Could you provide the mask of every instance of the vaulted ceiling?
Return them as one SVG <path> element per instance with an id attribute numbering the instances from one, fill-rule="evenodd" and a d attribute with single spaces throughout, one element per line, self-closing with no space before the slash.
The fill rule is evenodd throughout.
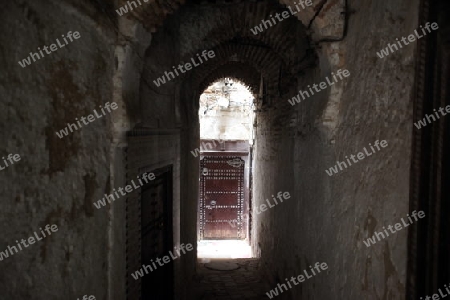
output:
<path id="1" fill-rule="evenodd" d="M 303 68 L 310 66 L 315 63 L 315 56 L 308 37 L 305 27 L 295 14 L 256 35 L 250 30 L 261 24 L 262 20 L 267 20 L 270 16 L 288 9 L 274 0 L 265 1 L 219 1 L 199 3 L 199 1 L 190 1 L 182 6 L 177 1 L 157 2 L 150 4 L 143 4 L 141 10 L 135 9 L 132 17 L 138 18 L 147 25 L 157 31 L 152 40 L 152 44 L 147 52 L 148 56 L 156 54 L 152 50 L 153 45 L 163 43 L 167 35 L 177 35 L 176 41 L 180 53 L 179 62 L 186 61 L 205 50 L 214 50 L 216 57 L 194 69 L 189 75 L 192 85 L 200 92 L 210 84 L 219 78 L 226 77 L 236 78 L 244 82 L 254 91 L 258 91 L 261 78 L 263 78 L 267 93 L 273 96 L 279 96 L 290 86 L 296 83 L 296 79 Z M 148 62 L 152 66 L 159 64 L 159 70 L 147 75 L 150 80 L 154 79 L 165 70 L 171 70 L 173 62 L 164 64 L 160 60 Z M 165 26 L 177 29 L 163 34 L 158 34 Z M 161 51 L 155 56 L 161 56 Z M 150 7 L 155 7 L 153 12 Z"/>

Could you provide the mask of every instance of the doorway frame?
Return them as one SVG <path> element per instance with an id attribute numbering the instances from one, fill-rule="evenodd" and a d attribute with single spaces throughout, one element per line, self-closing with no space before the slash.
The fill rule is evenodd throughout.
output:
<path id="1" fill-rule="evenodd" d="M 200 154 L 200 162 L 206 157 L 223 156 L 238 157 L 244 162 L 243 185 L 242 189 L 243 191 L 243 208 L 242 215 L 244 219 L 242 223 L 244 228 L 243 233 L 245 234 L 245 238 L 241 240 L 249 242 L 250 243 L 249 235 L 250 229 L 250 214 L 249 216 L 250 208 L 250 190 L 249 169 L 249 165 L 248 152 L 209 152 Z M 211 240 L 211 238 L 203 238 L 201 234 L 201 221 L 200 217 L 201 209 L 201 186 L 199 186 L 198 214 L 198 240 Z M 223 239 L 226 240 L 233 240 L 231 239 Z M 199 173 L 199 177 L 201 176 Z M 202 170 L 199 171 L 202 172 Z"/>
<path id="2" fill-rule="evenodd" d="M 179 129 L 157 129 L 137 127 L 127 133 L 128 146 L 124 151 L 124 163 L 126 174 L 124 185 L 131 184 L 131 180 L 144 173 L 171 165 L 173 166 L 172 178 L 173 186 L 172 220 L 173 240 L 174 245 L 179 246 L 182 232 L 180 227 L 181 217 L 180 213 L 181 207 L 181 188 L 180 184 L 181 168 L 180 161 L 181 135 Z M 141 299 L 141 279 L 135 280 L 131 277 L 131 273 L 142 268 L 140 251 L 141 247 L 141 238 L 140 219 L 141 209 L 140 205 L 141 193 L 140 187 L 127 195 L 124 216 L 126 225 L 124 238 L 125 258 L 125 298 L 128 300 L 137 300 Z M 172 262 L 174 269 L 174 289 L 175 299 L 180 299 L 183 285 L 182 270 L 182 261 L 183 257 Z"/>
<path id="3" fill-rule="evenodd" d="M 144 173 L 153 173 L 156 178 L 163 175 L 164 179 L 165 188 L 167 192 L 166 197 L 169 202 L 163 203 L 164 217 L 164 223 L 168 225 L 167 229 L 164 233 L 165 237 L 163 246 L 165 249 L 163 252 L 164 256 L 166 252 L 173 250 L 174 246 L 173 235 L 173 175 L 173 165 L 167 165 L 167 166 L 156 169 L 149 172 L 143 172 L 140 177 L 142 178 Z M 173 261 L 169 263 L 163 268 L 170 268 L 169 275 L 167 279 L 170 281 L 169 286 L 170 300 L 174 299 L 174 273 L 175 273 Z M 144 230 L 142 219 L 142 213 L 143 192 L 155 183 L 152 180 L 142 186 L 140 189 L 141 225 L 141 241 L 142 239 L 142 234 Z M 141 242 L 141 263 L 145 263 L 143 259 L 143 245 Z M 146 281 L 147 277 L 143 277 L 141 281 L 142 286 Z M 141 287 L 142 300 L 144 298 L 144 288 Z"/>
<path id="4" fill-rule="evenodd" d="M 246 229 L 244 241 L 248 242 L 251 246 L 251 232 L 252 220 L 251 211 L 252 175 L 252 166 L 251 151 L 252 147 L 246 140 L 246 147 L 243 151 L 242 144 L 236 143 L 233 147 L 233 141 L 226 140 L 219 146 L 215 149 L 211 149 L 211 151 L 201 151 L 200 153 L 198 162 L 200 167 L 200 161 L 206 156 L 224 156 L 222 155 L 239 156 L 245 162 L 244 173 L 244 216 L 246 217 L 245 224 Z M 200 226 L 200 213 L 201 207 L 200 192 L 200 185 L 198 191 L 197 216 L 197 241 L 201 241 Z M 201 171 L 199 166 L 199 172 L 198 177 L 200 182 Z M 204 142 L 209 140 L 200 140 Z M 227 150 L 220 150 L 225 149 Z"/>
<path id="5" fill-rule="evenodd" d="M 450 115 L 436 121 L 419 130 L 413 126 L 412 150 L 410 184 L 410 211 L 424 211 L 426 216 L 423 222 L 411 227 L 408 233 L 408 266 L 406 292 L 406 299 L 418 299 L 427 295 L 433 295 L 450 282 L 450 221 L 448 217 L 450 213 L 450 192 L 447 185 L 450 180 L 450 158 L 446 156 L 450 151 Z M 416 59 L 415 90 L 413 94 L 413 122 L 423 119 L 426 114 L 431 115 L 434 109 L 450 105 L 449 93 L 450 81 L 450 48 L 449 39 L 444 36 L 450 27 L 445 15 L 450 13 L 450 5 L 443 0 L 421 0 L 419 11 L 419 24 L 437 22 L 440 26 L 438 31 L 433 33 L 418 41 Z"/>

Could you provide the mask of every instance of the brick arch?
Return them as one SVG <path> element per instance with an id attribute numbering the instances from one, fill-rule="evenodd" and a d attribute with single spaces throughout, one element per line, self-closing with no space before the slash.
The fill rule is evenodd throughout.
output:
<path id="1" fill-rule="evenodd" d="M 189 79 L 192 86 L 198 87 L 197 91 L 201 92 L 205 84 L 213 82 L 215 79 L 226 76 L 240 78 L 249 84 L 253 91 L 258 91 L 261 77 L 264 79 L 268 94 L 276 95 L 279 91 L 279 86 L 286 88 L 296 83 L 296 79 L 295 74 L 277 53 L 270 48 L 246 45 L 240 45 L 232 43 L 225 43 L 214 49 L 216 57 L 195 69 Z"/>
<path id="2" fill-rule="evenodd" d="M 259 25 L 263 19 L 267 19 L 268 16 L 275 13 L 284 11 L 283 7 L 274 1 L 266 1 L 264 2 L 249 2 L 240 4 L 236 6 L 228 6 L 219 8 L 209 7 L 205 8 L 199 7 L 188 7 L 173 17 L 181 20 L 181 44 L 183 45 L 182 54 L 193 54 L 202 49 L 212 49 L 224 43 L 234 43 L 240 45 L 252 45 L 256 47 L 273 49 L 282 59 L 285 63 L 294 66 L 298 66 L 310 47 L 310 43 L 306 33 L 306 27 L 293 16 L 264 31 L 254 35 L 251 30 L 255 26 Z"/>
<path id="3" fill-rule="evenodd" d="M 215 0 L 152 0 L 138 0 L 143 4 L 119 19 L 119 22 L 127 24 L 126 28 L 130 27 L 134 20 L 138 20 L 146 28 L 153 32 L 159 31 L 162 26 L 179 26 L 182 47 L 180 51 L 181 57 L 187 59 L 206 49 L 224 49 L 224 45 L 250 46 L 246 56 L 250 64 L 262 74 L 265 79 L 269 81 L 266 85 L 272 93 L 278 92 L 293 82 L 292 75 L 300 75 L 305 68 L 311 67 L 317 60 L 316 51 L 311 41 L 314 32 L 316 40 L 322 36 L 330 37 L 331 32 L 342 25 L 339 18 L 342 14 L 344 0 L 331 1 L 325 0 L 305 9 L 272 27 L 257 35 L 251 33 L 250 28 L 259 24 L 263 19 L 267 19 L 270 13 L 285 11 L 287 5 L 294 6 L 294 0 L 281 0 L 255 1 L 233 0 L 221 1 Z M 227 57 L 215 61 L 216 66 L 212 65 L 205 66 L 196 71 L 197 76 L 204 77 L 201 72 L 211 73 L 221 65 L 226 63 Z M 129 0 L 119 0 L 118 6 L 126 5 Z M 156 34 L 152 39 L 151 44 L 158 44 L 158 39 Z M 202 9 L 217 12 L 201 14 Z M 202 79 L 196 79 L 197 84 L 202 83 Z M 166 66 L 169 71 L 171 66 Z"/>
<path id="4" fill-rule="evenodd" d="M 186 83 L 197 92 L 201 92 L 201 86 L 206 81 L 210 81 L 221 73 L 239 78 L 245 78 L 255 90 L 257 80 L 263 79 L 266 94 L 273 99 L 281 97 L 297 84 L 297 80 L 305 68 L 314 66 L 317 61 L 316 51 L 311 43 L 307 28 L 310 23 L 313 29 L 317 22 L 310 22 L 317 18 L 323 21 L 325 12 L 329 13 L 336 9 L 341 9 L 340 3 L 345 0 L 339 0 L 330 2 L 322 1 L 323 5 L 312 7 L 285 20 L 257 35 L 251 33 L 250 28 L 258 24 L 272 12 L 287 10 L 283 5 L 294 4 L 287 1 L 283 4 L 275 0 L 261 1 L 245 1 L 231 0 L 231 6 L 215 0 L 208 0 L 208 4 L 204 5 L 195 4 L 190 0 L 186 3 L 175 0 L 156 0 L 153 2 L 144 4 L 127 15 L 129 19 L 138 18 L 145 28 L 155 31 L 159 27 L 158 33 L 152 35 L 151 43 L 146 52 L 146 64 L 150 67 L 146 74 L 150 81 L 155 79 L 166 70 L 170 70 L 178 62 L 188 61 L 198 53 L 212 49 L 216 52 L 216 58 L 205 63 L 168 84 L 162 94 L 171 94 L 171 84 L 181 81 Z M 160 60 L 166 49 L 157 46 L 167 44 L 171 35 L 179 35 L 177 52 L 179 56 Z M 236 54 L 240 63 L 246 63 L 257 71 L 250 75 L 241 68 L 231 69 L 229 65 L 230 57 Z M 155 44 L 156 52 L 152 51 Z M 341 25 L 335 22 L 333 26 Z M 164 28 L 160 27 L 164 21 Z"/>
<path id="5" fill-rule="evenodd" d="M 167 18 L 169 16 L 179 11 L 181 7 L 188 5 L 209 5 L 213 4 L 228 5 L 235 5 L 247 2 L 244 0 L 192 0 L 188 1 L 184 0 L 139 0 L 141 5 L 138 9 L 128 12 L 126 16 L 120 18 L 126 18 L 129 20 L 138 20 L 143 24 L 145 28 L 151 32 L 156 32 Z M 323 36 L 326 31 L 326 27 L 340 25 L 342 24 L 336 24 L 336 21 L 342 21 L 335 17 L 342 13 L 342 9 L 345 0 L 330 1 L 324 0 L 317 3 L 311 7 L 308 7 L 294 16 L 305 25 L 312 28 Z M 275 0 L 272 2 L 284 7 L 289 6 L 293 7 L 297 0 Z M 264 17 L 260 11 L 250 11 L 250 13 L 255 15 L 255 19 L 260 20 Z M 117 8 L 127 4 L 127 0 L 119 0 L 117 4 Z M 333 16 L 326 18 L 325 12 Z M 319 20 L 319 22 L 311 22 L 315 19 Z M 254 3 L 258 1 L 248 1 Z M 138 0 L 134 0 L 136 3 Z"/>
<path id="6" fill-rule="evenodd" d="M 257 25 L 275 11 L 282 12 L 287 8 L 275 0 L 263 1 L 231 1 L 230 5 L 212 0 L 205 5 L 195 4 L 193 0 L 186 3 L 169 0 L 157 0 L 151 3 L 146 3 L 129 13 L 128 18 L 138 18 L 146 27 L 150 26 L 153 31 L 164 22 L 164 28 L 172 28 L 169 32 L 180 35 L 180 57 L 175 59 L 182 62 L 187 60 L 206 49 L 213 49 L 216 53 L 216 58 L 191 71 L 188 76 L 180 76 L 181 81 L 188 80 L 191 87 L 198 91 L 210 75 L 226 69 L 223 65 L 227 65 L 230 61 L 230 57 L 236 54 L 241 62 L 246 62 L 260 74 L 256 78 L 255 71 L 252 79 L 248 78 L 249 74 L 238 68 L 234 70 L 227 69 L 227 76 L 233 75 L 240 78 L 246 78 L 253 86 L 263 78 L 267 95 L 279 96 L 296 82 L 296 78 L 305 68 L 313 66 L 317 62 L 315 51 L 310 42 L 305 25 L 310 23 L 308 17 L 313 18 L 321 7 L 312 7 L 302 12 L 304 16 L 294 15 L 255 36 L 249 29 Z M 151 80 L 155 79 L 163 70 L 170 70 L 172 66 L 155 58 L 148 63 L 153 66 L 152 70 L 148 73 Z M 161 31 L 152 36 L 151 44 L 146 53 L 147 58 L 153 55 L 153 45 L 162 45 L 166 42 Z M 163 52 L 157 50 L 158 56 Z"/>
<path id="7" fill-rule="evenodd" d="M 248 88 L 254 94 L 258 92 L 259 85 L 260 79 L 261 74 L 249 64 L 237 62 L 229 62 L 217 68 L 210 73 L 205 76 L 203 81 L 199 85 L 198 92 L 200 93 L 213 83 L 223 78 L 231 78 L 239 82 Z"/>

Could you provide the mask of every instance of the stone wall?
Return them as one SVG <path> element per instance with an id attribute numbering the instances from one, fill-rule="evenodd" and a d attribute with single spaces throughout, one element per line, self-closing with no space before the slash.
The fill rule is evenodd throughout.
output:
<path id="1" fill-rule="evenodd" d="M 199 146 L 198 95 L 195 102 L 194 91 L 188 82 L 183 82 L 179 76 L 158 86 L 153 82 L 159 77 L 164 76 L 165 72 L 173 72 L 173 67 L 180 63 L 179 29 L 177 17 L 173 17 L 162 29 L 152 35 L 152 42 L 146 50 L 144 58 L 145 62 L 140 83 L 140 102 L 142 121 L 139 126 L 161 131 L 175 129 L 179 130 L 179 137 L 180 146 L 177 151 L 180 172 L 178 177 L 174 178 L 174 184 L 178 189 L 180 203 L 176 203 L 177 213 L 183 212 L 178 219 L 174 219 L 174 232 L 178 241 L 185 244 L 190 243 L 194 246 L 194 250 L 189 252 L 181 258 L 177 265 L 177 278 L 178 284 L 176 293 L 182 300 L 189 293 L 188 284 L 195 272 L 197 240 L 196 226 L 197 222 L 198 184 L 199 165 L 198 159 L 189 152 Z M 173 151 L 172 147 L 164 144 L 157 138 L 154 142 L 152 151 L 148 152 L 149 157 L 153 157 L 155 161 L 161 161 L 164 153 Z"/>
<path id="2" fill-rule="evenodd" d="M 125 220 L 124 203 L 118 202 L 98 210 L 92 204 L 114 188 L 126 185 L 127 131 L 137 128 L 159 132 L 175 129 L 180 131 L 176 149 L 155 136 L 150 139 L 146 156 L 154 165 L 163 163 L 163 153 L 170 153 L 179 166 L 174 184 L 179 199 L 179 222 L 175 223 L 176 241 L 195 244 L 197 238 L 198 160 L 189 152 L 199 146 L 198 100 L 204 88 L 221 77 L 232 77 L 246 83 L 256 95 L 262 81 L 266 89 L 258 108 L 254 169 L 253 202 L 258 205 L 280 191 L 292 194 L 289 200 L 259 215 L 253 214 L 253 250 L 261 259 L 273 284 L 296 275 L 316 262 L 327 262 L 329 270 L 285 293 L 294 299 L 404 299 L 406 263 L 406 229 L 368 248 L 361 242 L 384 226 L 393 225 L 408 213 L 408 201 L 412 106 L 410 100 L 413 78 L 415 44 L 410 45 L 381 60 L 375 53 L 417 28 L 418 0 L 373 1 L 369 0 L 349 0 L 347 15 L 343 14 L 345 0 L 315 3 L 314 8 L 297 15 L 304 25 L 292 18 L 255 37 L 249 31 L 273 10 L 283 10 L 275 1 L 225 4 L 221 6 L 187 4 L 178 11 L 179 2 L 166 5 L 154 2 L 119 19 L 114 9 L 123 1 L 51 1 L 7 2 L 0 13 L 5 30 L 0 39 L 2 47 L 0 83 L 0 129 L 3 139 L 0 156 L 19 153 L 23 160 L 0 172 L 2 211 L 0 219 L 4 234 L 0 238 L 0 252 L 48 224 L 58 224 L 59 230 L 51 236 L 0 262 L 0 289 L 5 299 L 74 299 L 86 294 L 102 299 L 122 299 L 125 292 Z M 176 65 L 209 48 L 217 52 L 216 58 L 181 77 L 157 88 L 152 81 Z M 348 69 L 351 75 L 333 86 L 293 106 L 287 102 L 300 90 L 320 81 L 339 69 Z M 332 177 L 324 171 L 351 154 L 355 154 L 377 140 L 388 140 L 388 147 Z M 118 110 L 60 139 L 54 133 L 109 101 L 118 103 Z M 17 62 L 44 45 L 49 45 L 68 31 L 79 31 L 81 38 L 23 68 Z M 178 261 L 178 295 L 184 300 L 190 292 L 188 284 L 195 271 L 195 250 Z M 344 20 L 348 18 L 348 33 L 342 42 L 319 42 L 338 38 L 345 33 Z"/>
<path id="3" fill-rule="evenodd" d="M 1 154 L 18 153 L 23 158 L 20 162 L 1 172 L 1 207 L 0 223 L 3 229 L 0 239 L 0 248 L 2 252 L 9 245 L 16 245 L 15 240 L 27 239 L 47 224 L 57 224 L 59 230 L 43 240 L 37 242 L 1 262 L 0 281 L 1 297 L 5 299 L 75 299 L 84 295 L 93 295 L 98 299 L 105 299 L 108 295 L 108 208 L 97 210 L 93 205 L 108 189 L 110 174 L 111 115 L 107 114 L 60 139 L 56 134 L 69 123 L 76 123 L 76 118 L 86 117 L 101 106 L 112 101 L 112 79 L 114 71 L 114 52 L 115 34 L 110 20 L 97 12 L 99 8 L 86 3 L 73 5 L 58 1 L 16 1 L 4 3 L 1 15 L 3 30 L 0 40 L 2 46 L 0 92 L 2 99 L 0 113 L 0 131 L 2 135 Z M 17 63 L 33 52 L 55 43 L 57 38 L 63 43 L 62 35 L 67 36 L 68 31 L 79 31 L 80 38 L 51 53 L 23 68 Z"/>
<path id="4" fill-rule="evenodd" d="M 349 15 L 348 34 L 343 42 L 321 43 L 317 49 L 319 61 L 315 69 L 309 69 L 299 80 L 298 89 L 305 89 L 308 84 L 319 83 L 337 69 L 349 69 L 351 76 L 328 89 L 293 106 L 285 102 L 299 90 L 279 99 L 267 112 L 259 114 L 254 177 L 254 201 L 257 206 L 279 191 L 289 191 L 294 197 L 254 218 L 254 252 L 261 256 L 273 285 L 297 275 L 317 262 L 327 262 L 329 269 L 283 294 L 288 298 L 301 299 L 405 299 L 407 229 L 403 230 L 368 248 L 362 242 L 384 226 L 393 225 L 408 213 L 409 172 L 412 123 L 412 107 L 410 98 L 413 80 L 415 43 L 381 60 L 375 53 L 397 38 L 411 34 L 417 26 L 418 1 L 406 1 L 376 2 L 368 1 L 349 1 Z M 332 176 L 328 176 L 325 171 L 349 155 L 358 153 L 376 140 L 387 140 L 388 147 Z"/>

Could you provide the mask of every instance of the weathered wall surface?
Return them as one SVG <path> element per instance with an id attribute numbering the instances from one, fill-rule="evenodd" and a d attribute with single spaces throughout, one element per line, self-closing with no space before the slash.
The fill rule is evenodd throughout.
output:
<path id="1" fill-rule="evenodd" d="M 119 109 L 113 112 L 112 116 L 113 136 L 110 153 L 112 162 L 111 166 L 110 187 L 123 187 L 130 183 L 126 178 L 130 173 L 130 159 L 129 142 L 126 134 L 138 124 L 142 122 L 144 117 L 141 113 L 140 96 L 141 73 L 144 67 L 144 54 L 151 41 L 151 34 L 139 23 L 124 17 L 118 19 L 118 28 L 120 32 L 114 53 L 114 60 L 115 72 L 112 80 L 114 85 L 113 100 L 119 104 Z M 123 277 L 130 276 L 126 261 L 131 259 L 127 254 L 127 231 L 126 220 L 127 204 L 136 200 L 136 195 L 128 195 L 127 200 L 116 201 L 109 209 L 110 222 L 109 231 L 109 299 L 120 300 L 126 298 L 126 283 Z M 125 276 L 116 276 L 121 273 Z"/>
<path id="2" fill-rule="evenodd" d="M 96 2 L 60 1 L 28 1 L 5 4 L 0 14 L 3 24 L 0 84 L 0 130 L 3 139 L 0 156 L 19 153 L 23 160 L 0 172 L 2 210 L 0 224 L 4 229 L 0 239 L 0 252 L 48 224 L 57 224 L 60 231 L 0 262 L 0 295 L 6 299 L 74 299 L 86 294 L 102 299 L 122 299 L 125 292 L 125 227 L 125 201 L 97 210 L 92 203 L 115 188 L 125 184 L 127 131 L 140 126 L 158 132 L 150 139 L 147 156 L 153 165 L 164 165 L 163 153 L 179 153 L 171 156 L 177 165 L 174 194 L 181 199 L 176 205 L 175 240 L 184 243 L 196 243 L 198 160 L 189 152 L 199 146 L 198 102 L 200 89 L 220 77 L 234 75 L 253 88 L 255 94 L 262 75 L 267 88 L 269 109 L 258 112 L 253 202 L 258 205 L 279 191 L 291 193 L 291 199 L 259 215 L 254 215 L 253 248 L 262 259 L 273 284 L 296 275 L 316 262 L 327 262 L 329 270 L 282 295 L 296 299 L 404 299 L 407 230 L 403 230 L 368 248 L 361 242 L 384 226 L 396 224 L 408 211 L 408 189 L 412 106 L 410 100 L 413 77 L 414 43 L 381 60 L 376 54 L 389 43 L 409 34 L 417 27 L 418 0 L 373 1 L 369 0 L 350 0 L 348 35 L 343 42 L 319 44 L 315 49 L 318 58 L 315 67 L 306 69 L 312 57 L 305 29 L 292 19 L 257 36 L 248 31 L 269 13 L 276 3 L 242 3 L 220 7 L 191 5 L 171 16 L 157 32 L 153 30 L 172 9 L 166 8 L 161 15 L 150 11 L 150 4 L 141 9 L 147 24 L 139 24 L 125 16 L 119 21 L 111 4 L 103 7 Z M 325 37 L 339 36 L 342 30 L 341 1 L 328 1 L 312 25 L 313 42 Z M 217 49 L 217 58 L 186 75 L 157 88 L 152 80 L 205 49 Z M 352 76 L 292 107 L 287 100 L 309 84 L 318 83 L 340 68 L 347 68 Z M 54 133 L 109 101 L 117 101 L 120 109 L 60 139 Z M 388 147 L 331 177 L 324 172 L 347 155 L 355 154 L 376 140 L 388 140 Z M 68 31 L 80 31 L 81 38 L 23 68 L 17 63 L 42 46 L 51 44 Z M 191 291 L 186 284 L 195 272 L 195 250 L 176 262 L 180 299 Z M 178 129 L 177 148 L 164 143 L 155 135 L 173 129 Z M 315 14 L 311 9 L 299 17 L 305 26 Z M 116 24 L 125 36 L 116 36 Z M 290 87 L 297 80 L 297 89 Z"/>
<path id="3" fill-rule="evenodd" d="M 284 108 L 289 97 L 282 98 L 269 112 L 258 115 L 258 130 L 256 147 L 254 199 L 256 206 L 278 191 L 289 191 L 293 198 L 257 216 L 254 224 L 255 252 L 261 255 L 274 284 L 297 275 L 317 262 L 326 262 L 330 269 L 282 294 L 287 299 L 404 299 L 406 268 L 406 248 L 407 230 L 403 230 L 367 248 L 362 241 L 373 235 L 374 231 L 381 231 L 383 226 L 394 225 L 408 213 L 408 202 L 412 107 L 410 99 L 413 79 L 413 56 L 415 44 L 407 46 L 386 58 L 381 59 L 375 54 L 397 38 L 411 34 L 417 26 L 418 1 L 404 1 L 376 2 L 368 1 L 348 1 L 351 11 L 348 34 L 343 42 L 322 45 L 317 69 L 308 70 L 299 80 L 299 89 L 304 89 L 307 84 L 320 83 L 326 76 L 340 68 L 350 70 L 351 76 L 338 84 L 292 107 Z M 359 152 L 376 140 L 387 140 L 389 146 L 331 177 L 324 171 L 348 156 Z M 277 118 L 285 121 L 276 122 Z"/>
<path id="4" fill-rule="evenodd" d="M 16 245 L 15 240 L 27 239 L 47 224 L 57 224 L 59 231 L 0 262 L 0 287 L 2 299 L 75 299 L 83 295 L 93 295 L 98 299 L 105 299 L 107 294 L 108 209 L 97 210 L 92 203 L 101 198 L 107 188 L 110 163 L 109 148 L 111 139 L 110 122 L 111 116 L 107 115 L 60 139 L 55 133 L 77 118 L 85 117 L 112 99 L 112 83 L 115 33 L 108 25 L 110 21 L 98 15 L 97 8 L 87 4 L 72 6 L 59 1 L 4 2 L 1 14 L 3 33 L 0 38 L 2 47 L 0 83 L 0 131 L 2 135 L 1 154 L 16 153 L 21 154 L 22 160 L 0 173 L 1 203 L 0 225 L 3 229 L 0 238 L 0 248 L 2 252 L 9 245 Z M 39 48 L 54 43 L 69 31 L 78 31 L 81 37 L 24 68 L 17 63 Z"/>
<path id="5" fill-rule="evenodd" d="M 195 273 L 197 232 L 196 227 L 197 223 L 198 185 L 199 164 L 198 159 L 189 152 L 199 146 L 198 96 L 193 96 L 194 92 L 187 76 L 178 76 L 157 86 L 154 82 L 158 78 L 165 75 L 165 72 L 174 72 L 173 67 L 179 65 L 181 60 L 179 19 L 175 14 L 158 32 L 152 34 L 152 41 L 145 53 L 145 63 L 140 84 L 140 102 L 142 121 L 139 125 L 151 129 L 155 132 L 153 147 L 147 154 L 155 161 L 164 162 L 164 154 L 174 152 L 173 145 L 164 144 L 162 138 L 159 134 L 176 130 L 174 134 L 181 144 L 177 150 L 177 168 L 179 172 L 174 180 L 174 192 L 178 197 L 178 203 L 174 204 L 174 235 L 175 246 L 190 243 L 194 246 L 194 250 L 187 253 L 179 260 L 175 261 L 177 292 L 176 298 L 183 299 L 190 293 L 189 282 Z M 182 81 L 187 79 L 187 83 Z"/>

